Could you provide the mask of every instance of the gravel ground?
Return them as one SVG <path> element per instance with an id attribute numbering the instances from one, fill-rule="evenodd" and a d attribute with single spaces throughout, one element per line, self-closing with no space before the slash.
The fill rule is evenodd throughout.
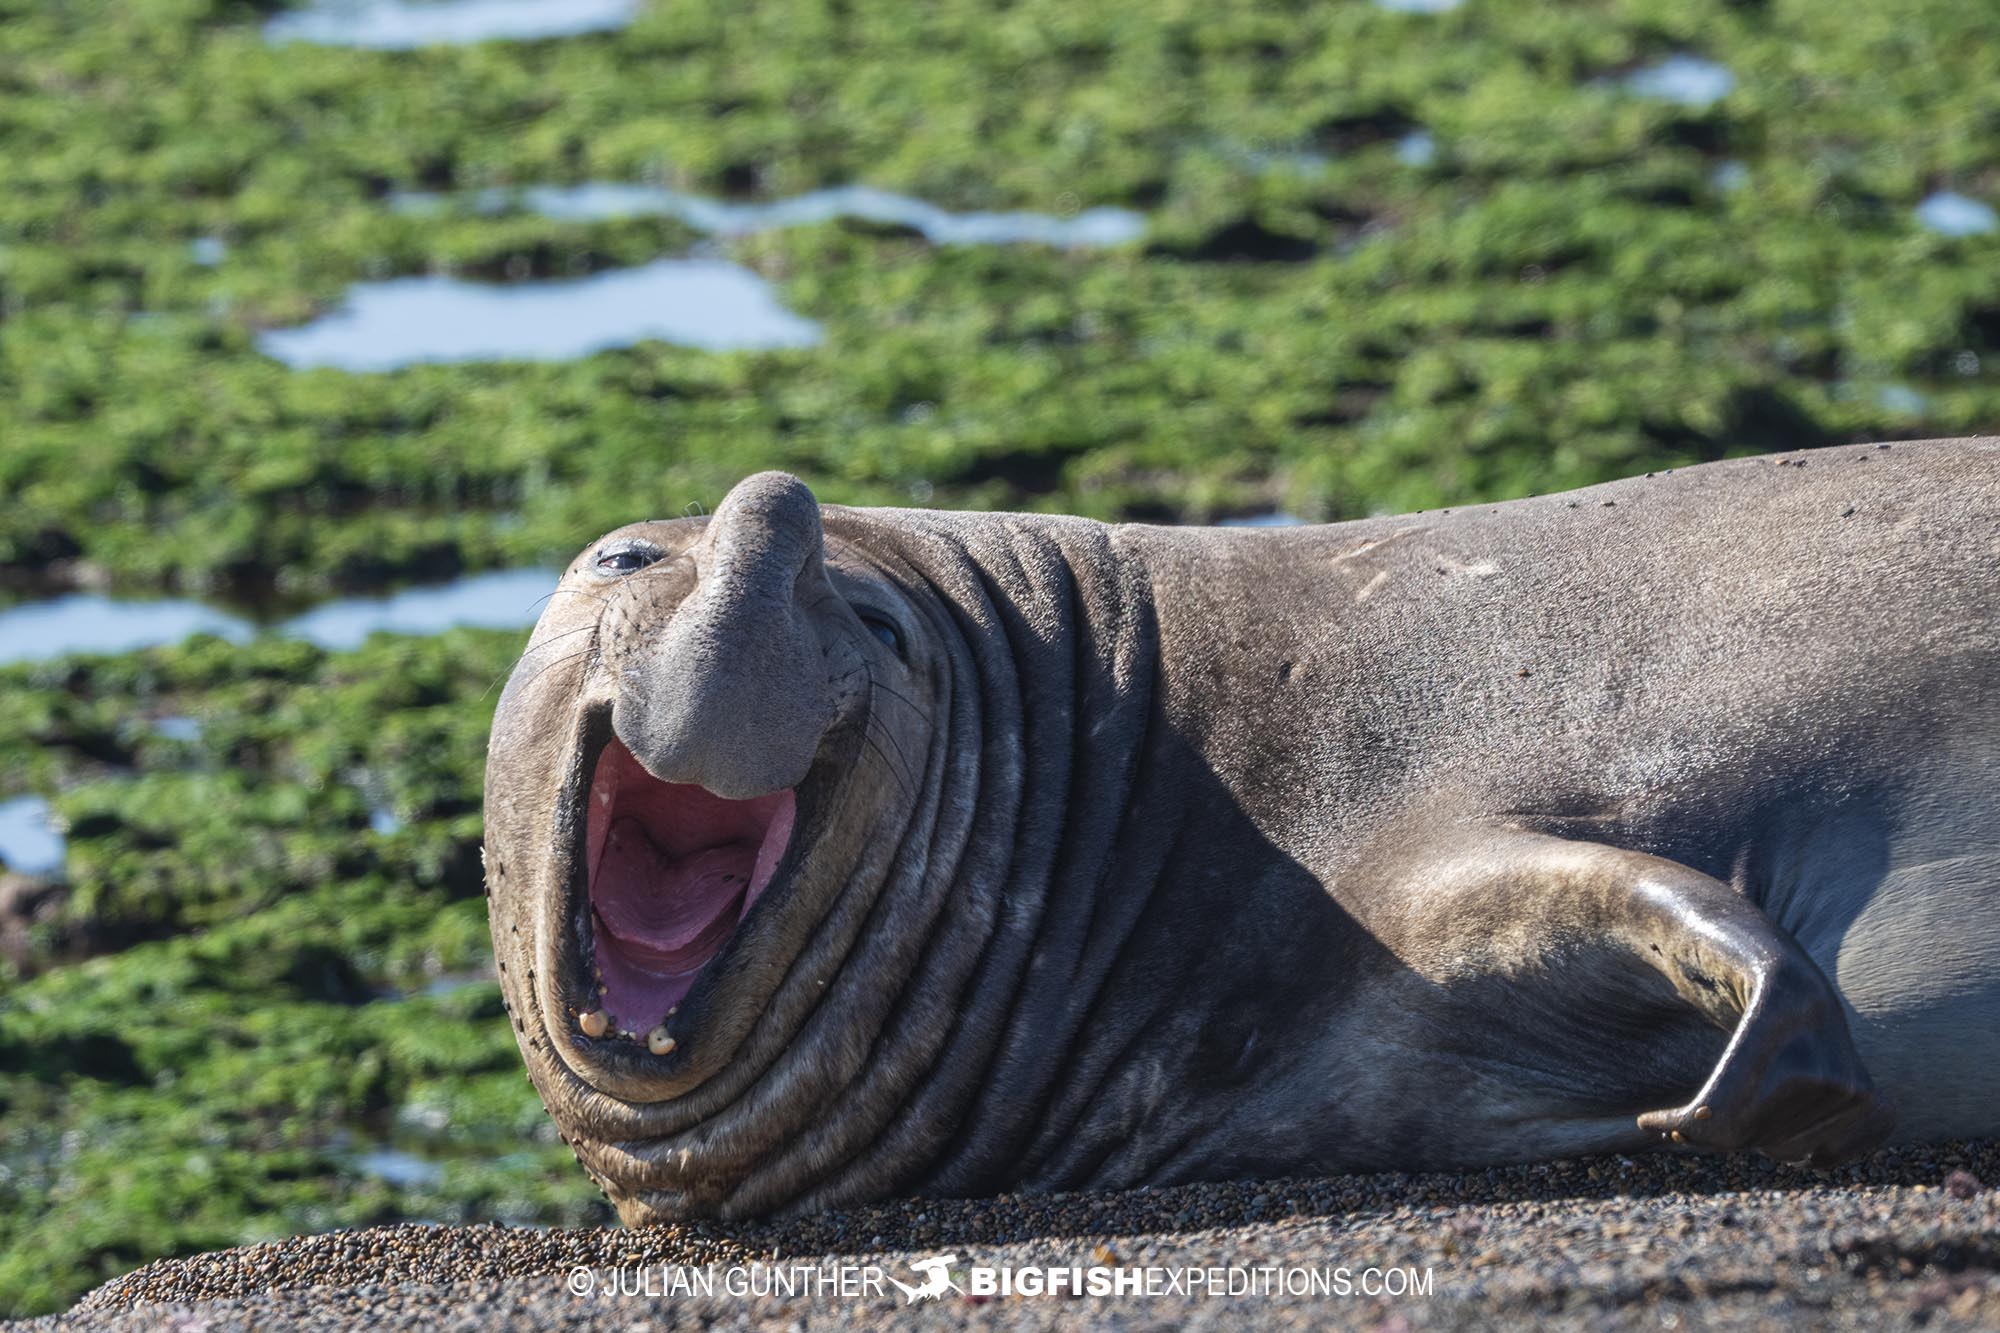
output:
<path id="1" fill-rule="evenodd" d="M 1615 1157 L 1457 1175 L 1390 1175 L 972 1201 L 913 1201 L 780 1223 L 666 1226 L 643 1231 L 404 1226 L 304 1237 L 151 1264 L 95 1290 L 67 1314 L 14 1327 L 41 1330 L 437 1328 L 985 1326 L 1239 1327 L 1461 1328 L 1502 1321 L 1582 1328 L 1838 1327 L 2000 1328 L 2000 1188 L 2000 1143 L 1895 1149 L 1836 1173 L 1813 1173 L 1746 1158 Z M 952 1275 L 964 1286 L 972 1266 L 1158 1268 L 1153 1296 L 969 1295 L 957 1291 L 912 1306 L 868 1271 L 916 1284 L 910 1260 L 953 1253 Z M 768 1278 L 773 1260 L 785 1271 L 846 1263 L 860 1291 L 738 1296 L 726 1283 Z M 1277 1295 L 1208 1293 L 1180 1270 L 1236 1266 Z M 1429 1295 L 1368 1293 L 1368 1269 L 1429 1270 Z M 715 1265 L 713 1295 L 671 1288 L 683 1265 Z M 1303 1271 L 1338 1288 L 1343 1268 L 1350 1294 L 1285 1295 Z M 591 1295 L 570 1291 L 577 1269 L 589 1269 Z"/>

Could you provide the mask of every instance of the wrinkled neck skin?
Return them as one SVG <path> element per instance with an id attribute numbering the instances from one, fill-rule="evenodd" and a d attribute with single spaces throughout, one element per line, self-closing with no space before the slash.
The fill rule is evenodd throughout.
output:
<path id="1" fill-rule="evenodd" d="M 905 680 L 829 652 L 841 708 L 799 793 L 798 826 L 776 880 L 674 1020 L 682 1047 L 663 1070 L 603 1055 L 575 1037 L 578 1004 L 547 945 L 573 907 L 523 830 L 546 829 L 550 781 L 580 764 L 574 727 L 497 727 L 489 768 L 488 873 L 502 977 L 531 1076 L 574 1151 L 629 1222 L 804 1211 L 911 1193 L 969 1197 L 1012 1189 L 1111 1187 L 1248 1173 L 1264 1161 L 1297 1163 L 1328 1125 L 1304 1126 L 1277 1088 L 1302 1057 L 1258 1038 L 1336 1004 L 1325 979 L 1353 938 L 1317 882 L 1249 825 L 1188 722 L 1242 702 L 1206 696 L 1212 672 L 1176 670 L 1178 698 L 1162 687 L 1161 586 L 1136 530 L 1065 518 L 855 510 L 824 509 L 827 572 L 836 591 L 867 575 L 894 583 L 923 643 Z M 616 638 L 646 573 L 630 584 L 558 598 L 510 683 L 501 709 L 580 717 L 615 694 Z"/>

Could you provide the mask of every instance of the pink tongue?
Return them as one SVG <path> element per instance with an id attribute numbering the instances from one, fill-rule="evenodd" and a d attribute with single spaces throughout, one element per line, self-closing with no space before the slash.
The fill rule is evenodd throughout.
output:
<path id="1" fill-rule="evenodd" d="M 676 861 L 663 854 L 646 835 L 640 822 L 627 818 L 611 824 L 591 890 L 599 927 L 597 961 L 605 986 L 606 1007 L 623 1028 L 641 1033 L 664 1019 L 666 1010 L 685 996 L 701 966 L 716 953 L 740 920 L 759 848 L 753 843 L 734 843 L 697 852 Z"/>
<path id="2" fill-rule="evenodd" d="M 701 851 L 674 862 L 660 852 L 636 820 L 622 819 L 610 826 L 591 895 L 600 921 L 630 961 L 653 970 L 673 972 L 697 967 L 711 955 L 737 923 L 757 855 L 755 844 L 733 844 Z"/>

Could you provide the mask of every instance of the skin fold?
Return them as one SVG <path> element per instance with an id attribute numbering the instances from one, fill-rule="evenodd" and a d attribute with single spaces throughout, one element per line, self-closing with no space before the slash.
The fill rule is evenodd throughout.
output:
<path id="1" fill-rule="evenodd" d="M 576 1155 L 629 1222 L 807 1210 L 902 1194 L 961 1195 L 1363 1170 L 1471 1167 L 1594 1151 L 1755 1149 L 1790 1161 L 1841 1162 L 1885 1140 L 2000 1133 L 2000 671 L 2000 445 L 1961 440 L 1859 446 L 1725 462 L 1499 505 L 1284 530 L 1168 528 L 1035 515 L 840 509 L 778 472 L 745 479 L 709 517 L 631 525 L 594 542 L 567 571 L 500 701 L 488 763 L 486 860 L 496 958 L 530 1076 Z M 653 777 L 739 802 L 793 792 L 797 818 L 767 886 L 650 1041 L 594 1034 L 584 805 L 596 759 L 615 736 Z"/>

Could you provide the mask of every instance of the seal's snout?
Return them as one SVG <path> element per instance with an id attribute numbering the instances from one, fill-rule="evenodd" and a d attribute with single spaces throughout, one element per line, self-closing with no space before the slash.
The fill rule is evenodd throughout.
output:
<path id="1" fill-rule="evenodd" d="M 695 551 L 696 584 L 659 633 L 627 662 L 612 720 L 619 738 L 656 779 L 695 786 L 731 800 L 749 800 L 793 788 L 805 777 L 836 710 L 813 612 L 830 598 L 818 501 L 803 483 L 784 473 L 766 472 L 742 481 L 719 505 Z"/>
<path id="2" fill-rule="evenodd" d="M 586 815 L 579 849 L 589 908 L 577 944 L 590 981 L 577 1026 L 585 1039 L 640 1038 L 654 1057 L 672 1056 L 681 1046 L 671 1027 L 678 1008 L 772 880 L 791 839 L 800 786 L 836 711 L 815 614 L 830 598 L 817 500 L 795 477 L 766 472 L 732 489 L 690 549 L 692 575 L 622 584 L 628 603 L 612 621 L 624 631 L 608 636 L 606 661 L 617 684 L 609 738 L 587 752 Z"/>
<path id="3" fill-rule="evenodd" d="M 779 595 L 811 569 L 822 574 L 823 538 L 819 504 L 810 489 L 797 478 L 783 472 L 764 472 L 745 479 L 731 490 L 718 507 L 705 536 L 713 554 L 713 574 Z"/>

